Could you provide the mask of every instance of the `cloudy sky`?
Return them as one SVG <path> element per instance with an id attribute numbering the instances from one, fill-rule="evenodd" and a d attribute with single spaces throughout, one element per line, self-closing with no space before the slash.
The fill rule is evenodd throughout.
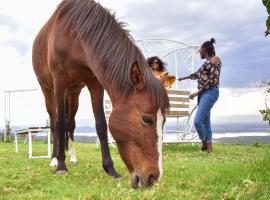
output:
<path id="1" fill-rule="evenodd" d="M 216 39 L 216 53 L 221 57 L 223 64 L 221 82 L 221 87 L 226 88 L 248 88 L 259 84 L 262 79 L 270 79 L 270 70 L 269 66 L 270 60 L 270 37 L 264 38 L 265 25 L 265 21 L 267 17 L 267 12 L 260 0 L 228 0 L 224 1 L 216 0 L 146 0 L 142 1 L 134 0 L 99 0 L 101 4 L 115 12 L 118 19 L 127 23 L 132 36 L 137 40 L 148 38 L 164 38 L 176 40 L 191 44 L 199 44 L 213 37 Z M 27 0 L 23 1 L 19 0 L 0 0 L 0 91 L 1 97 L 0 103 L 3 105 L 3 94 L 5 90 L 14 89 L 39 88 L 39 87 L 32 69 L 31 60 L 31 47 L 36 34 L 52 13 L 61 0 L 40 1 L 42 0 Z M 3 107 L 1 105 L 0 115 L 3 116 Z"/>

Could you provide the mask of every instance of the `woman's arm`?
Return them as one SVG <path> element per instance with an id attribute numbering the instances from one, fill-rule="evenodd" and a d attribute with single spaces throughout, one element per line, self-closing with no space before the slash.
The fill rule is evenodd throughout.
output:
<path id="1" fill-rule="evenodd" d="M 180 81 L 188 79 L 190 79 L 190 76 L 185 76 L 187 77 L 180 77 L 176 80 Z"/>
<path id="2" fill-rule="evenodd" d="M 201 69 L 200 67 L 196 72 L 193 73 L 188 76 L 184 77 L 180 77 L 176 80 L 180 81 L 188 79 L 194 80 L 199 78 Z"/>

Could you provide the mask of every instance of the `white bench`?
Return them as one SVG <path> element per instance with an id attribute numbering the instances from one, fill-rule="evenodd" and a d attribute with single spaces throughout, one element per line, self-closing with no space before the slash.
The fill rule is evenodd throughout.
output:
<path id="1" fill-rule="evenodd" d="M 193 127 L 193 125 L 191 121 L 191 118 L 194 112 L 197 107 L 196 105 L 192 105 L 192 101 L 189 99 L 190 91 L 180 90 L 169 89 L 167 91 L 169 98 L 170 108 L 164 112 L 166 113 L 165 114 L 166 118 L 176 118 L 177 122 L 176 123 L 176 130 L 164 130 L 163 141 L 166 143 L 188 142 L 198 142 L 198 136 L 196 132 L 197 131 L 192 131 Z M 176 140 L 167 140 L 166 135 L 171 133 L 175 133 L 178 135 L 177 136 Z M 181 125 L 179 119 L 183 118 L 182 123 Z"/>
<path id="2" fill-rule="evenodd" d="M 29 128 L 16 131 L 15 134 L 15 152 L 18 153 L 18 136 L 22 136 L 22 135 L 26 137 L 26 139 L 24 143 L 26 143 L 28 138 L 29 149 L 29 158 L 51 158 L 51 152 L 50 135 L 50 128 L 48 127 L 29 127 Z M 33 156 L 32 138 L 33 135 L 38 135 L 36 134 L 40 132 L 44 132 L 47 134 L 48 150 L 48 154 L 44 156 Z M 27 136 L 28 134 L 28 137 Z"/>
<path id="3" fill-rule="evenodd" d="M 104 102 L 104 107 L 105 117 L 107 122 L 107 126 L 108 126 L 108 122 L 110 115 L 112 111 L 112 107 L 111 100 L 109 99 L 105 99 Z M 109 130 L 109 128 L 107 129 L 108 131 L 108 143 L 111 144 L 112 147 L 115 148 L 116 148 L 115 141 L 112 136 Z M 96 143 L 96 147 L 99 148 L 100 144 L 99 138 L 97 137 Z M 106 94 L 105 96 L 107 96 Z"/>

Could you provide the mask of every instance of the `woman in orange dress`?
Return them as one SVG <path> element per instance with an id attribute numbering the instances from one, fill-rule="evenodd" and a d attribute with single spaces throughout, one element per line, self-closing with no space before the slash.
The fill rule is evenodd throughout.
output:
<path id="1" fill-rule="evenodd" d="M 171 88 L 172 84 L 175 82 L 176 78 L 173 74 L 170 74 L 170 73 L 166 71 L 165 64 L 159 57 L 155 56 L 147 58 L 147 61 L 151 69 L 152 73 L 155 77 L 159 79 L 164 83 L 164 87 L 167 89 Z"/>

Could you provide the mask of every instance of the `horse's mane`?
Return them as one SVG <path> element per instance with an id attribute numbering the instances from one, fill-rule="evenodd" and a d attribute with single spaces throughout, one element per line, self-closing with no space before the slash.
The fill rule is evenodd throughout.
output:
<path id="1" fill-rule="evenodd" d="M 56 13 L 58 13 L 57 19 L 59 19 L 65 16 L 66 21 L 65 23 L 67 27 L 78 39 L 82 40 L 84 44 L 95 49 L 96 55 L 98 56 L 101 63 L 104 68 L 104 77 L 114 88 L 122 93 L 124 98 L 127 98 L 132 92 L 134 88 L 130 80 L 130 71 L 133 64 L 136 60 L 143 74 L 145 84 L 154 103 L 157 106 L 164 110 L 169 104 L 167 95 L 164 88 L 156 78 L 152 76 L 150 69 L 143 55 L 139 49 L 135 44 L 128 31 L 124 29 L 124 23 L 118 22 L 115 18 L 115 14 L 111 14 L 109 10 L 92 0 L 63 0 L 59 5 Z"/>

